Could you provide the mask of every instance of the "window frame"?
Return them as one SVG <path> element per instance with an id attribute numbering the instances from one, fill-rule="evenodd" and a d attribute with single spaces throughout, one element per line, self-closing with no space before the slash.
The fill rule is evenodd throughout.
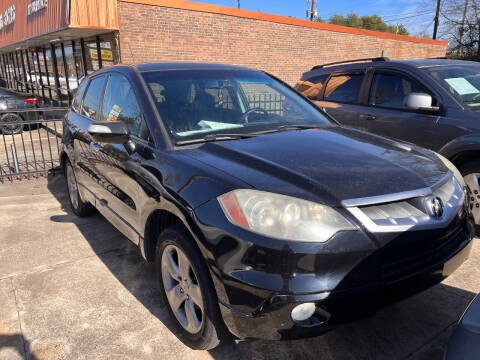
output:
<path id="1" fill-rule="evenodd" d="M 72 103 L 70 107 L 74 113 L 75 113 L 82 116 L 81 111 L 83 104 L 83 100 L 85 96 L 87 90 L 90 84 L 90 79 L 87 79 L 81 83 L 78 87 L 76 91 L 75 96 L 73 96 Z M 83 91 L 81 93 L 81 97 L 77 105 L 77 109 L 73 108 L 75 107 L 73 106 L 79 92 L 79 91 Z M 85 84 L 85 89 L 81 89 L 82 85 Z"/>
<path id="2" fill-rule="evenodd" d="M 101 110 L 102 114 L 101 120 L 104 121 L 103 116 L 103 108 L 105 97 L 106 91 L 107 91 L 111 76 L 114 75 L 123 77 L 129 84 L 134 94 L 137 103 L 140 110 L 146 131 L 146 138 L 143 138 L 129 132 L 129 135 L 132 139 L 140 141 L 153 147 L 153 140 L 147 120 L 145 113 L 138 100 L 138 92 L 132 84 L 126 75 L 118 71 L 112 70 L 105 73 L 98 75 L 105 75 L 108 77 L 106 81 L 100 105 Z M 90 83 L 84 93 L 86 94 L 90 85 Z M 83 98 L 82 100 L 82 108 L 83 106 Z M 97 117 L 98 119 L 98 112 Z"/>
<path id="3" fill-rule="evenodd" d="M 97 122 L 99 118 L 99 113 L 98 108 L 95 116 L 95 120 L 90 117 L 89 117 L 84 114 L 83 109 L 85 97 L 90 87 L 93 80 L 101 77 L 105 77 L 109 75 L 108 74 L 102 73 L 97 75 L 96 75 L 88 79 L 88 83 L 83 95 L 82 96 L 81 106 L 79 107 L 80 111 L 79 115 L 93 122 Z M 106 87 L 108 79 L 106 79 L 101 94 L 101 98 L 99 104 L 99 108 L 103 108 L 103 103 L 105 92 Z"/>
<path id="4" fill-rule="evenodd" d="M 429 113 L 428 111 L 408 109 L 406 108 L 400 108 L 387 106 L 375 105 L 370 104 L 370 98 L 373 87 L 374 81 L 377 74 L 383 75 L 387 75 L 403 77 L 409 81 L 416 84 L 417 86 L 425 88 L 427 94 L 432 95 L 432 103 L 437 103 L 437 106 L 442 107 L 438 94 L 434 91 L 428 86 L 424 84 L 422 84 L 410 74 L 406 72 L 393 69 L 381 68 L 375 68 L 371 73 L 367 91 L 366 92 L 366 103 L 369 107 L 389 110 L 393 110 L 412 113 L 417 113 L 424 114 Z"/>
<path id="5" fill-rule="evenodd" d="M 321 92 L 317 101 L 325 101 L 345 104 L 356 105 L 366 105 L 365 100 L 365 96 L 364 96 L 367 85 L 368 87 L 369 75 L 367 69 L 351 69 L 353 70 L 339 71 L 335 71 L 329 74 L 325 83 L 322 87 Z M 330 81 L 335 77 L 341 76 L 344 75 L 362 75 L 363 79 L 358 92 L 357 97 L 357 101 L 353 102 L 333 100 L 329 100 L 328 98 L 325 98 L 325 92 Z"/>

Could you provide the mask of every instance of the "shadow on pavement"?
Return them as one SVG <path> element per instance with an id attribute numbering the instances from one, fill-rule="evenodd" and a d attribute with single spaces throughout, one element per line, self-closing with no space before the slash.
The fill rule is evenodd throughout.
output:
<path id="1" fill-rule="evenodd" d="M 0 357 L 2 357 L 2 352 L 5 350 L 12 350 L 9 356 L 15 356 L 14 353 L 18 353 L 18 357 L 27 360 L 36 360 L 38 359 L 35 355 L 31 353 L 30 348 L 30 342 L 21 334 L 0 334 Z"/>
<path id="2" fill-rule="evenodd" d="M 430 359 L 441 359 L 444 347 L 453 326 L 474 296 L 472 292 L 441 284 L 413 297 L 380 310 L 370 318 L 340 326 L 320 337 L 300 340 L 278 342 L 270 341 L 246 341 L 238 343 L 227 343 L 209 352 L 210 356 L 215 359 L 317 359 Z M 172 332 L 173 327 L 161 299 L 156 283 L 154 267 L 143 260 L 137 247 L 128 240 L 102 217 L 98 214 L 88 218 L 78 218 L 71 212 L 66 186 L 62 176 L 51 176 L 48 182 L 48 188 L 61 204 L 66 214 L 52 217 L 53 222 L 70 222 L 76 224 L 82 234 L 100 259 L 127 290 L 134 296 Z M 100 232 L 109 232 L 114 242 L 106 248 L 104 242 L 99 240 Z M 95 231 L 86 230 L 84 224 L 95 222 Z"/>

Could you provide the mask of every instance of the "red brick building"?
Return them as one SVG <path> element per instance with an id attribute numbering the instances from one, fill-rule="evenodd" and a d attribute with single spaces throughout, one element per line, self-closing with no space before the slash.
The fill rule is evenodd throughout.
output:
<path id="1" fill-rule="evenodd" d="M 0 32 L 0 76 L 8 86 L 58 101 L 67 101 L 83 76 L 99 68 L 121 62 L 186 61 L 218 62 L 248 66 L 268 71 L 292 84 L 308 69 L 317 64 L 347 59 L 381 56 L 382 51 L 391 58 L 400 59 L 445 56 L 447 42 L 345 27 L 256 12 L 181 0 L 47 0 L 0 0 L 1 27 Z"/>

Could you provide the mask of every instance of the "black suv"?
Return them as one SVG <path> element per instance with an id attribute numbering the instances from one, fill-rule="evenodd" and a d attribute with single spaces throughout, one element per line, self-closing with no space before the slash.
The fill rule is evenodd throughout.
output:
<path id="1" fill-rule="evenodd" d="M 369 313 L 391 302 L 413 294 L 440 281 L 460 265 L 469 254 L 474 225 L 465 201 L 466 188 L 462 177 L 449 161 L 428 150 L 412 147 L 350 128 L 343 128 L 291 88 L 263 72 L 233 66 L 206 64 L 170 63 L 112 67 L 92 74 L 82 82 L 64 123 L 61 156 L 66 175 L 72 209 L 79 216 L 88 215 L 94 207 L 139 247 L 146 260 L 156 263 L 158 283 L 165 303 L 182 339 L 193 348 L 213 348 L 222 338 L 225 327 L 240 338 L 281 339 L 318 334 L 336 323 Z"/>
<path id="2" fill-rule="evenodd" d="M 312 100 L 340 123 L 377 134 L 411 143 L 434 150 L 452 161 L 461 172 L 470 190 L 469 202 L 477 225 L 477 234 L 480 229 L 480 135 L 480 64 L 468 61 L 437 59 L 394 61 L 384 57 L 332 63 L 316 66 L 306 73 L 296 85 L 296 89 Z"/>

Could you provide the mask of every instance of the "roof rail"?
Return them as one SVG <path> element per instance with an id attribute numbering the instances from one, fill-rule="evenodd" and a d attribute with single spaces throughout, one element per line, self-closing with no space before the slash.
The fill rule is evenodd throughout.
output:
<path id="1" fill-rule="evenodd" d="M 387 57 L 373 57 L 375 58 L 370 58 L 356 59 L 341 61 L 323 64 L 314 66 L 311 70 L 322 68 L 333 65 L 343 64 L 359 62 L 371 61 L 374 62 L 385 61 L 389 61 L 391 60 Z"/>

